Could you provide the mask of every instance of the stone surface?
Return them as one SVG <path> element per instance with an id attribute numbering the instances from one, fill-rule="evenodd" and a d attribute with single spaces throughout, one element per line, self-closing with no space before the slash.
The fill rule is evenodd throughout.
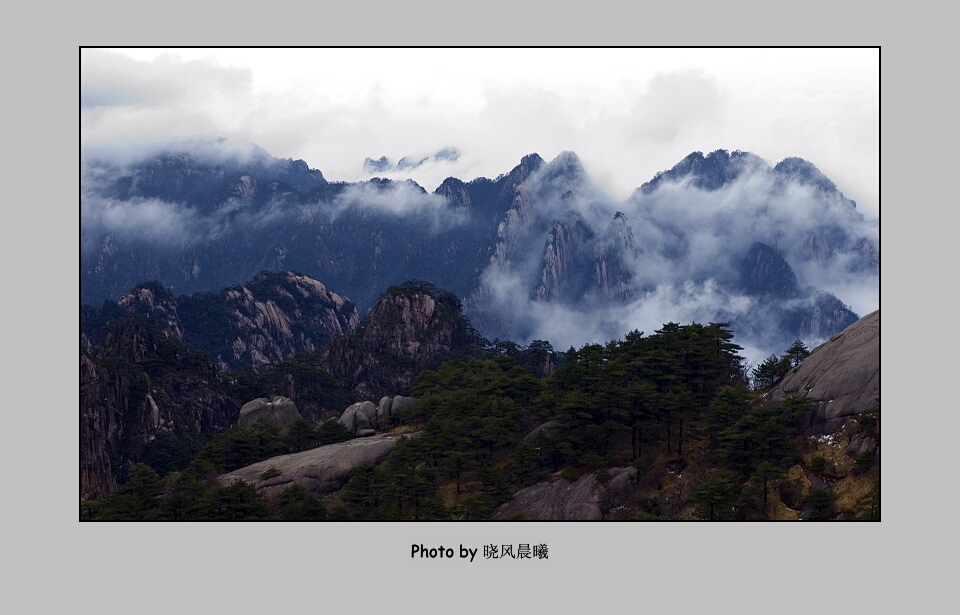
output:
<path id="1" fill-rule="evenodd" d="M 612 500 L 628 489 L 636 472 L 635 468 L 613 468 L 608 470 L 612 476 L 606 488 L 597 482 L 595 474 L 586 475 L 572 483 L 564 479 L 551 482 L 540 483 L 521 490 L 515 494 L 513 500 L 498 507 L 491 517 L 495 520 L 503 520 L 517 514 L 522 514 L 525 520 L 601 520 Z"/>
<path id="2" fill-rule="evenodd" d="M 261 273 L 246 285 L 223 289 L 218 294 L 218 306 L 227 313 L 230 327 L 229 346 L 203 348 L 218 358 L 223 369 L 239 367 L 245 365 L 263 365 L 284 360 L 296 353 L 318 350 L 329 337 L 351 332 L 359 325 L 359 317 L 355 308 L 346 299 L 330 291 L 320 282 L 309 277 L 291 272 L 278 273 Z"/>
<path id="3" fill-rule="evenodd" d="M 880 395 L 880 315 L 878 310 L 860 319 L 818 347 L 796 368 L 789 373 L 769 392 L 764 396 L 764 401 L 778 403 L 788 396 L 802 396 L 813 402 L 814 406 L 810 426 L 815 433 L 834 433 L 850 418 L 871 408 Z"/>
<path id="4" fill-rule="evenodd" d="M 272 399 L 260 398 L 250 401 L 241 408 L 238 423 L 240 427 L 251 428 L 261 418 L 283 430 L 301 417 L 295 404 L 289 398 L 275 395 Z"/>
<path id="5" fill-rule="evenodd" d="M 323 446 L 302 452 L 274 457 L 219 476 L 218 483 L 228 485 L 239 479 L 254 485 L 267 499 L 275 497 L 295 482 L 315 494 L 322 495 L 336 491 L 345 485 L 354 469 L 364 463 L 379 463 L 391 452 L 400 437 L 418 437 L 420 432 L 400 436 L 384 434 Z M 259 476 L 269 468 L 275 468 L 281 474 L 262 481 Z"/>
<path id="6" fill-rule="evenodd" d="M 118 300 L 119 307 L 133 314 L 141 315 L 154 320 L 159 323 L 164 332 L 168 335 L 179 339 L 183 338 L 183 327 L 177 311 L 177 305 L 170 291 L 155 284 L 139 285 Z"/>
<path id="7" fill-rule="evenodd" d="M 346 409 L 339 419 L 339 422 L 345 426 L 352 437 L 357 437 L 362 430 L 378 429 L 377 416 L 377 407 L 371 401 L 364 401 L 353 404 Z"/>
<path id="8" fill-rule="evenodd" d="M 106 407 L 100 403 L 99 384 L 95 363 L 85 353 L 81 353 L 80 360 L 80 494 L 81 500 L 97 499 L 110 493 L 117 485 L 112 473 L 107 446 L 107 434 L 109 423 Z"/>
<path id="9" fill-rule="evenodd" d="M 417 401 L 417 399 L 413 397 L 397 395 L 393 399 L 390 414 L 394 414 L 400 411 L 408 408 L 414 405 Z"/>
<path id="10" fill-rule="evenodd" d="M 378 403 L 377 412 L 377 419 L 378 423 L 384 424 L 388 421 L 391 414 L 392 403 L 393 399 L 389 396 L 383 396 Z"/>
<path id="11" fill-rule="evenodd" d="M 527 442 L 535 440 L 541 433 L 548 439 L 553 438 L 559 431 L 558 422 L 553 420 L 544 423 L 536 428 L 523 438 Z"/>

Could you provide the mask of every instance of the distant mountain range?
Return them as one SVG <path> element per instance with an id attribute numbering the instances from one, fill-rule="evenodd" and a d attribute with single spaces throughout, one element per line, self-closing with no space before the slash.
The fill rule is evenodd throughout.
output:
<path id="1" fill-rule="evenodd" d="M 130 159 L 83 152 L 81 170 L 81 303 L 95 305 L 122 297 L 144 281 L 155 280 L 178 296 L 216 291 L 252 280 L 262 271 L 296 271 L 317 280 L 365 315 L 388 287 L 414 278 L 429 281 L 460 296 L 473 325 L 485 336 L 524 343 L 547 339 L 558 349 L 617 338 L 634 329 L 651 331 L 668 322 L 729 322 L 748 358 L 783 352 L 796 337 L 813 347 L 857 320 L 846 295 L 879 305 L 879 229 L 813 163 L 790 157 L 772 167 L 753 154 L 736 151 L 695 152 L 641 186 L 625 201 L 616 200 L 590 179 L 576 155 L 567 151 L 549 162 L 532 153 L 503 176 L 468 181 L 448 177 L 432 194 L 413 182 L 377 178 L 357 183 L 331 182 L 303 161 L 276 159 L 260 148 L 236 149 L 221 141 L 194 141 Z"/>

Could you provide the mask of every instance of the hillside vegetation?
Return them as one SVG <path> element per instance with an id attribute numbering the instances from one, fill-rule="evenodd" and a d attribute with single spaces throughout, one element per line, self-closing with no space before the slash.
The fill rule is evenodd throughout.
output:
<path id="1" fill-rule="evenodd" d="M 879 397 L 874 407 L 829 436 L 811 433 L 812 405 L 805 398 L 790 396 L 775 403 L 763 403 L 763 392 L 749 388 L 750 376 L 776 378 L 806 356 L 802 343 L 748 374 L 728 324 L 668 323 L 650 335 L 635 330 L 621 339 L 557 353 L 542 340 L 527 347 L 479 338 L 452 303 L 442 322 L 431 322 L 420 309 L 420 326 L 408 331 L 413 337 L 380 354 L 364 337 L 369 331 L 389 332 L 374 320 L 338 346 L 377 374 L 414 373 L 410 388 L 418 403 L 391 416 L 385 432 L 418 434 L 417 438 L 401 438 L 384 462 L 359 466 L 341 491 L 317 495 L 296 484 L 268 500 L 253 483 L 218 484 L 216 476 L 281 454 L 344 440 L 333 413 L 320 410 L 284 432 L 263 422 L 245 430 L 235 426 L 177 448 L 176 464 L 157 452 L 132 466 L 116 491 L 96 501 L 81 501 L 81 517 L 96 519 L 184 520 L 249 519 L 434 520 L 489 519 L 520 490 L 550 482 L 594 493 L 598 514 L 578 518 L 617 520 L 698 520 L 879 519 Z M 345 388 L 321 368 L 329 353 L 302 354 L 273 367 L 224 375 L 216 389 L 238 400 L 278 391 L 295 379 L 302 404 L 312 397 L 348 402 Z M 397 305 L 396 315 L 438 293 L 436 288 L 416 282 L 391 289 L 384 304 Z M 430 360 L 449 359 L 429 369 L 401 351 L 413 340 L 459 338 L 463 344 L 434 347 Z M 531 510 L 518 510 L 505 518 L 535 518 Z M 157 367 L 143 368 L 146 388 Z M 435 305 L 451 302 L 438 294 Z M 422 296 L 418 303 L 397 299 Z M 394 323 L 404 330 L 411 320 Z M 156 441 L 160 446 L 177 432 Z"/>

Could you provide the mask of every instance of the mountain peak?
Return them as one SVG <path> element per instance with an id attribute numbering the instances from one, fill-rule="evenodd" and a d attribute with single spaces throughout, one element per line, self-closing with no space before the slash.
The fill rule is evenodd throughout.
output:
<path id="1" fill-rule="evenodd" d="M 536 153 L 532 153 L 522 157 L 520 164 L 521 167 L 526 169 L 535 170 L 545 163 L 542 157 Z"/>
<path id="2" fill-rule="evenodd" d="M 714 191 L 735 180 L 748 169 L 767 165 L 759 157 L 748 152 L 736 150 L 731 153 L 724 149 L 718 149 L 705 156 L 701 151 L 694 151 L 669 170 L 658 173 L 652 180 L 643 184 L 640 189 L 642 194 L 649 194 L 658 188 L 662 183 L 681 181 L 689 178 L 693 186 L 706 191 Z"/>
<path id="3" fill-rule="evenodd" d="M 837 186 L 828 178 L 813 164 L 799 157 L 788 157 L 777 164 L 774 168 L 774 172 L 782 176 L 786 179 L 792 179 L 802 184 L 816 187 L 826 192 L 839 192 Z"/>

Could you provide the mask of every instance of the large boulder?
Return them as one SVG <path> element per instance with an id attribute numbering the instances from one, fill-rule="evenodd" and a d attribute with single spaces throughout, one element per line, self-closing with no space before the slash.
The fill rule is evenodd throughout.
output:
<path id="1" fill-rule="evenodd" d="M 492 515 L 492 519 L 503 520 L 518 514 L 527 520 L 600 520 L 609 506 L 612 497 L 616 497 L 629 487 L 636 475 L 636 468 L 610 468 L 611 479 L 606 487 L 598 482 L 595 474 L 586 475 L 572 483 L 564 479 L 560 479 L 553 482 L 543 482 L 521 490 L 515 494 L 513 500 L 498 507 Z"/>
<path id="2" fill-rule="evenodd" d="M 526 441 L 531 442 L 537 439 L 541 434 L 548 439 L 551 439 L 558 434 L 560 430 L 558 421 L 552 420 L 544 423 L 536 428 L 523 438 Z"/>
<path id="3" fill-rule="evenodd" d="M 264 398 L 255 399 L 244 405 L 241 409 L 238 423 L 240 427 L 249 428 L 262 418 L 281 429 L 285 429 L 294 422 L 302 418 L 294 402 L 287 397 L 275 396 L 270 399 Z"/>
<path id="4" fill-rule="evenodd" d="M 393 398 L 390 411 L 391 415 L 408 408 L 412 406 L 417 402 L 417 398 L 398 395 Z"/>
<path id="5" fill-rule="evenodd" d="M 810 426 L 815 433 L 831 434 L 838 430 L 849 419 L 872 408 L 880 396 L 880 316 L 878 310 L 860 319 L 815 349 L 800 365 L 785 376 L 764 398 L 765 402 L 779 403 L 788 396 L 804 397 L 814 403 Z"/>
<path id="6" fill-rule="evenodd" d="M 345 426 L 352 437 L 358 437 L 363 432 L 369 433 L 369 430 L 374 430 L 378 428 L 377 415 L 378 417 L 377 408 L 371 401 L 362 401 L 354 404 L 348 407 L 339 418 L 339 422 Z"/>
<path id="7" fill-rule="evenodd" d="M 386 424 L 391 414 L 392 398 L 388 396 L 384 396 L 379 401 L 377 409 L 377 421 L 381 424 Z"/>
<path id="8" fill-rule="evenodd" d="M 219 476 L 217 481 L 222 485 L 228 485 L 239 479 L 254 485 L 258 492 L 271 499 L 296 482 L 315 495 L 323 495 L 336 491 L 345 485 L 354 469 L 364 463 L 379 463 L 391 452 L 399 438 L 404 436 L 382 434 L 367 438 L 327 445 L 301 452 L 274 457 Z M 266 479 L 260 479 L 261 473 L 274 468 L 280 474 Z M 417 437 L 420 433 L 405 434 L 410 438 Z"/>

